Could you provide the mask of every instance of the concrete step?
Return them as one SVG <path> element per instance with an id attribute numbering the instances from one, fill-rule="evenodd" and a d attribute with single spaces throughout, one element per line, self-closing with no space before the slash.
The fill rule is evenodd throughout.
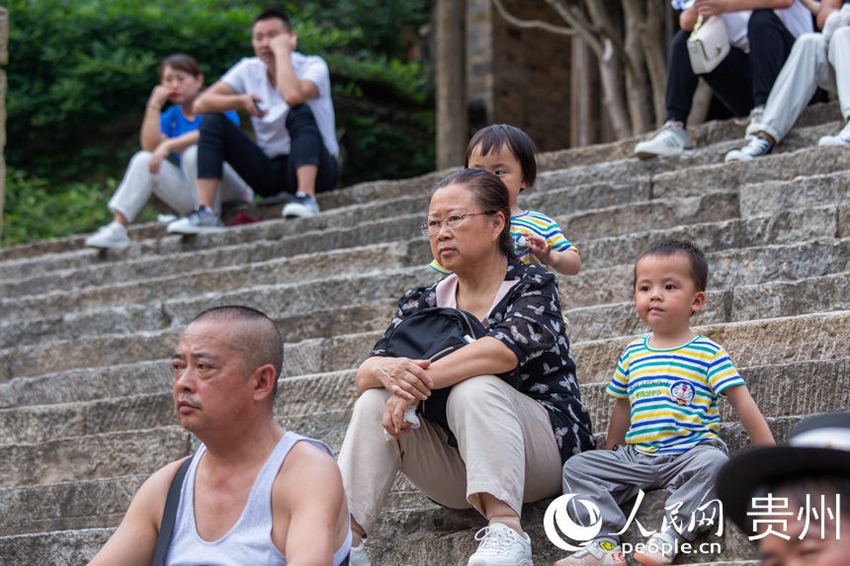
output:
<path id="1" fill-rule="evenodd" d="M 29 566 L 37 564 L 56 566 L 78 566 L 91 560 L 111 535 L 114 529 L 92 529 L 48 532 L 4 537 L 0 537 L 0 562 L 7 566 Z"/>
<path id="2" fill-rule="evenodd" d="M 172 406 L 170 385 L 163 383 L 158 391 L 146 394 L 81 401 L 21 405 L 0 410 L 0 445 L 37 444 L 86 436 L 173 427 L 176 423 Z M 738 366 L 754 398 L 766 417 L 786 417 L 830 410 L 840 410 L 850 405 L 850 359 L 842 358 L 785 363 L 750 367 Z M 275 416 L 289 428 L 325 440 L 335 449 L 339 448 L 358 393 L 354 384 L 354 370 L 280 380 Z M 605 391 L 616 360 L 611 360 L 606 381 L 582 384 L 582 397 L 591 415 L 595 432 L 602 433 L 607 429 L 612 401 Z M 727 403 L 721 403 L 721 413 L 725 422 L 733 422 L 738 419 Z M 790 398 L 784 394 L 790 387 L 799 392 Z"/>
<path id="3" fill-rule="evenodd" d="M 177 426 L 172 426 L 143 431 L 118 432 L 57 439 L 38 444 L 21 444 L 0 446 L 0 486 L 11 487 L 16 486 L 86 480 L 136 474 L 149 474 L 165 464 L 191 452 L 192 446 L 189 433 Z"/>
<path id="4" fill-rule="evenodd" d="M 284 305 L 299 304 L 301 312 L 313 311 L 318 305 L 304 305 L 303 290 L 296 275 L 280 275 L 280 282 L 291 281 L 282 286 L 277 280 L 277 273 L 296 273 L 303 265 L 306 279 L 324 279 L 311 288 L 326 290 L 317 304 L 326 306 L 329 298 L 348 298 L 350 292 L 330 291 L 327 286 L 336 281 L 348 284 L 358 279 L 344 276 L 355 273 L 373 279 L 375 272 L 384 272 L 376 278 L 391 276 L 391 268 L 413 264 L 420 275 L 414 284 L 426 284 L 434 280 L 434 274 L 424 267 L 431 258 L 424 241 L 417 239 L 404 244 L 361 248 L 331 253 L 329 259 L 319 260 L 315 268 L 310 268 L 310 258 L 305 256 L 284 260 L 273 260 L 248 266 L 170 276 L 117 284 L 55 292 L 27 297 L 0 299 L 8 319 L 0 324 L 7 343 L 20 331 L 32 339 L 70 334 L 75 335 L 93 319 L 107 320 L 109 325 L 125 332 L 147 328 L 163 328 L 189 318 L 179 318 L 161 301 L 188 306 L 190 318 L 197 312 L 196 305 L 208 305 L 212 293 L 225 300 L 254 303 L 270 289 L 277 289 L 277 296 L 271 304 Z M 772 217 L 760 217 L 683 226 L 667 230 L 654 230 L 634 233 L 628 236 L 608 237 L 579 244 L 582 249 L 584 272 L 578 276 L 565 279 L 564 287 L 582 290 L 593 289 L 593 294 L 573 293 L 592 300 L 609 292 L 599 279 L 583 286 L 589 271 L 622 263 L 629 265 L 646 245 L 663 237 L 680 236 L 692 238 L 710 255 L 714 251 L 762 245 L 768 241 L 792 243 L 842 235 L 839 210 L 828 206 L 816 209 L 784 211 Z M 386 297 L 399 296 L 406 287 L 397 284 Z M 622 281 L 609 283 L 617 287 L 622 289 Z M 272 316 L 284 315 L 287 309 L 283 309 Z M 336 264 L 347 266 L 334 272 Z M 127 309 L 110 307 L 129 304 Z M 602 273 L 607 284 L 611 277 Z M 359 296 L 364 290 L 353 290 Z M 374 253 L 374 265 L 369 264 Z"/>
<path id="5" fill-rule="evenodd" d="M 795 157 L 784 155 L 766 158 L 745 164 L 718 164 L 675 168 L 655 174 L 640 174 L 641 163 L 636 160 L 600 164 L 590 167 L 568 169 L 552 173 L 548 179 L 541 174 L 541 189 L 531 193 L 530 202 L 540 205 L 554 202 L 539 196 L 563 188 L 570 188 L 571 192 L 594 196 L 585 198 L 553 199 L 563 202 L 573 202 L 594 207 L 603 206 L 606 198 L 623 199 L 624 191 L 610 188 L 606 191 L 596 190 L 601 186 L 630 187 L 640 195 L 647 194 L 655 199 L 681 185 L 683 193 L 692 196 L 704 194 L 709 186 L 712 190 L 737 188 L 744 177 L 749 182 L 827 173 L 841 168 L 843 152 L 830 148 L 808 148 Z M 314 219 L 266 222 L 246 226 L 216 234 L 186 238 L 164 235 L 163 228 L 154 240 L 147 240 L 124 250 L 112 250 L 106 253 L 72 247 L 68 254 L 47 254 L 35 257 L 11 258 L 5 262 L 3 272 L 13 273 L 18 277 L 43 273 L 45 260 L 56 269 L 67 269 L 75 265 L 162 254 L 207 250 L 212 247 L 234 245 L 251 241 L 271 241 L 297 239 L 307 232 L 325 232 L 357 226 L 360 234 L 364 217 L 376 220 L 406 214 L 423 214 L 426 191 L 418 195 L 406 194 L 394 200 L 382 199 L 373 202 L 332 209 Z M 544 209 L 553 216 L 563 209 L 563 205 Z M 812 160 L 811 156 L 822 153 L 833 158 Z M 771 159 L 782 159 L 783 167 L 777 168 Z M 360 239 L 358 245 L 379 241 Z M 288 242 L 287 248 L 297 247 L 296 242 Z M 578 206 L 571 210 L 584 210 Z M 336 245 L 324 249 L 336 249 Z"/>

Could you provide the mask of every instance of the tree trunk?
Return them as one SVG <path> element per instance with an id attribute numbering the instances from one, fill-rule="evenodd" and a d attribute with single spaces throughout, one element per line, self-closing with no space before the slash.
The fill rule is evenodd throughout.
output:
<path id="1" fill-rule="evenodd" d="M 624 43 L 624 50 L 627 61 L 624 69 L 626 78 L 626 90 L 633 135 L 647 131 L 652 123 L 649 105 L 650 96 L 648 90 L 648 82 L 645 70 L 645 58 L 641 38 L 646 32 L 644 25 L 644 14 L 639 0 L 623 0 L 625 38 Z"/>
<path id="2" fill-rule="evenodd" d="M 653 107 L 656 126 L 660 126 L 666 118 L 666 84 L 667 68 L 665 50 L 662 35 L 663 24 L 662 19 L 663 13 L 656 9 L 654 0 L 647 0 L 647 6 L 645 10 L 644 31 L 641 35 L 641 40 L 643 48 L 649 80 L 652 90 Z"/>
<path id="3" fill-rule="evenodd" d="M 3 212 L 5 197 L 6 166 L 5 162 L 4 153 L 6 142 L 6 100 L 7 84 L 6 73 L 4 69 L 0 69 L 0 234 L 2 234 L 3 228 Z M 0 8 L 0 66 L 5 67 L 8 63 L 8 52 L 7 48 L 9 35 L 9 16 L 7 8 Z"/>
<path id="4" fill-rule="evenodd" d="M 436 143 L 437 169 L 439 170 L 463 164 L 468 133 L 468 112 L 466 96 L 465 63 L 466 65 L 465 25 L 466 2 L 461 0 L 437 0 L 436 9 L 437 109 L 437 136 Z"/>

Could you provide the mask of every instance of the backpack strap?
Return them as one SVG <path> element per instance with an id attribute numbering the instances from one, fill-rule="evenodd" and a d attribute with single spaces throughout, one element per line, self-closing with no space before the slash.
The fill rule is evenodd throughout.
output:
<path id="1" fill-rule="evenodd" d="M 162 516 L 160 528 L 152 564 L 154 566 L 160 566 L 164 565 L 165 558 L 172 538 L 175 520 L 183 481 L 192 460 L 189 456 L 180 466 L 170 485 Z"/>

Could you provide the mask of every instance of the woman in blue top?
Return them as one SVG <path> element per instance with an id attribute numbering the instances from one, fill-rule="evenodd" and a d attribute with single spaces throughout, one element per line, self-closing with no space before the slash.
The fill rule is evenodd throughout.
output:
<path id="1" fill-rule="evenodd" d="M 120 248 L 130 244 L 127 228 L 153 194 L 180 215 L 188 214 L 197 204 L 197 151 L 198 131 L 202 117 L 193 112 L 193 103 L 202 90 L 204 78 L 195 59 L 187 54 L 174 54 L 161 61 L 158 73 L 159 82 L 152 91 L 147 104 L 140 134 L 141 150 L 132 157 L 121 183 L 107 205 L 114 214 L 113 221 L 86 239 L 86 245 L 99 248 Z M 254 193 L 229 166 L 225 166 L 220 193 L 222 201 L 250 201 Z M 231 112 L 227 115 L 234 123 L 239 124 L 237 113 Z M 163 107 L 168 101 L 172 104 L 163 112 Z"/>

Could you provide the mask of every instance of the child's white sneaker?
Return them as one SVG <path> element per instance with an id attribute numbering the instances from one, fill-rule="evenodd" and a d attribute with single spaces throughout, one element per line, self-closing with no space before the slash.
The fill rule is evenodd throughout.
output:
<path id="1" fill-rule="evenodd" d="M 372 566 L 365 549 L 365 543 L 361 540 L 359 545 L 351 547 L 349 555 L 349 566 Z"/>
<path id="2" fill-rule="evenodd" d="M 619 544 L 613 539 L 605 537 L 601 537 L 593 540 L 583 549 L 563 559 L 556 562 L 554 566 L 626 566 L 627 563 L 623 552 Z"/>
<path id="3" fill-rule="evenodd" d="M 643 549 L 634 553 L 634 559 L 645 566 L 667 566 L 672 564 L 676 554 L 676 542 L 670 534 L 666 533 L 655 533 L 647 541 Z"/>
<path id="4" fill-rule="evenodd" d="M 475 537 L 480 543 L 478 548 L 468 561 L 468 566 L 533 566 L 530 539 L 527 534 L 521 536 L 513 529 L 501 523 L 495 522 L 483 528 L 476 533 Z"/>

